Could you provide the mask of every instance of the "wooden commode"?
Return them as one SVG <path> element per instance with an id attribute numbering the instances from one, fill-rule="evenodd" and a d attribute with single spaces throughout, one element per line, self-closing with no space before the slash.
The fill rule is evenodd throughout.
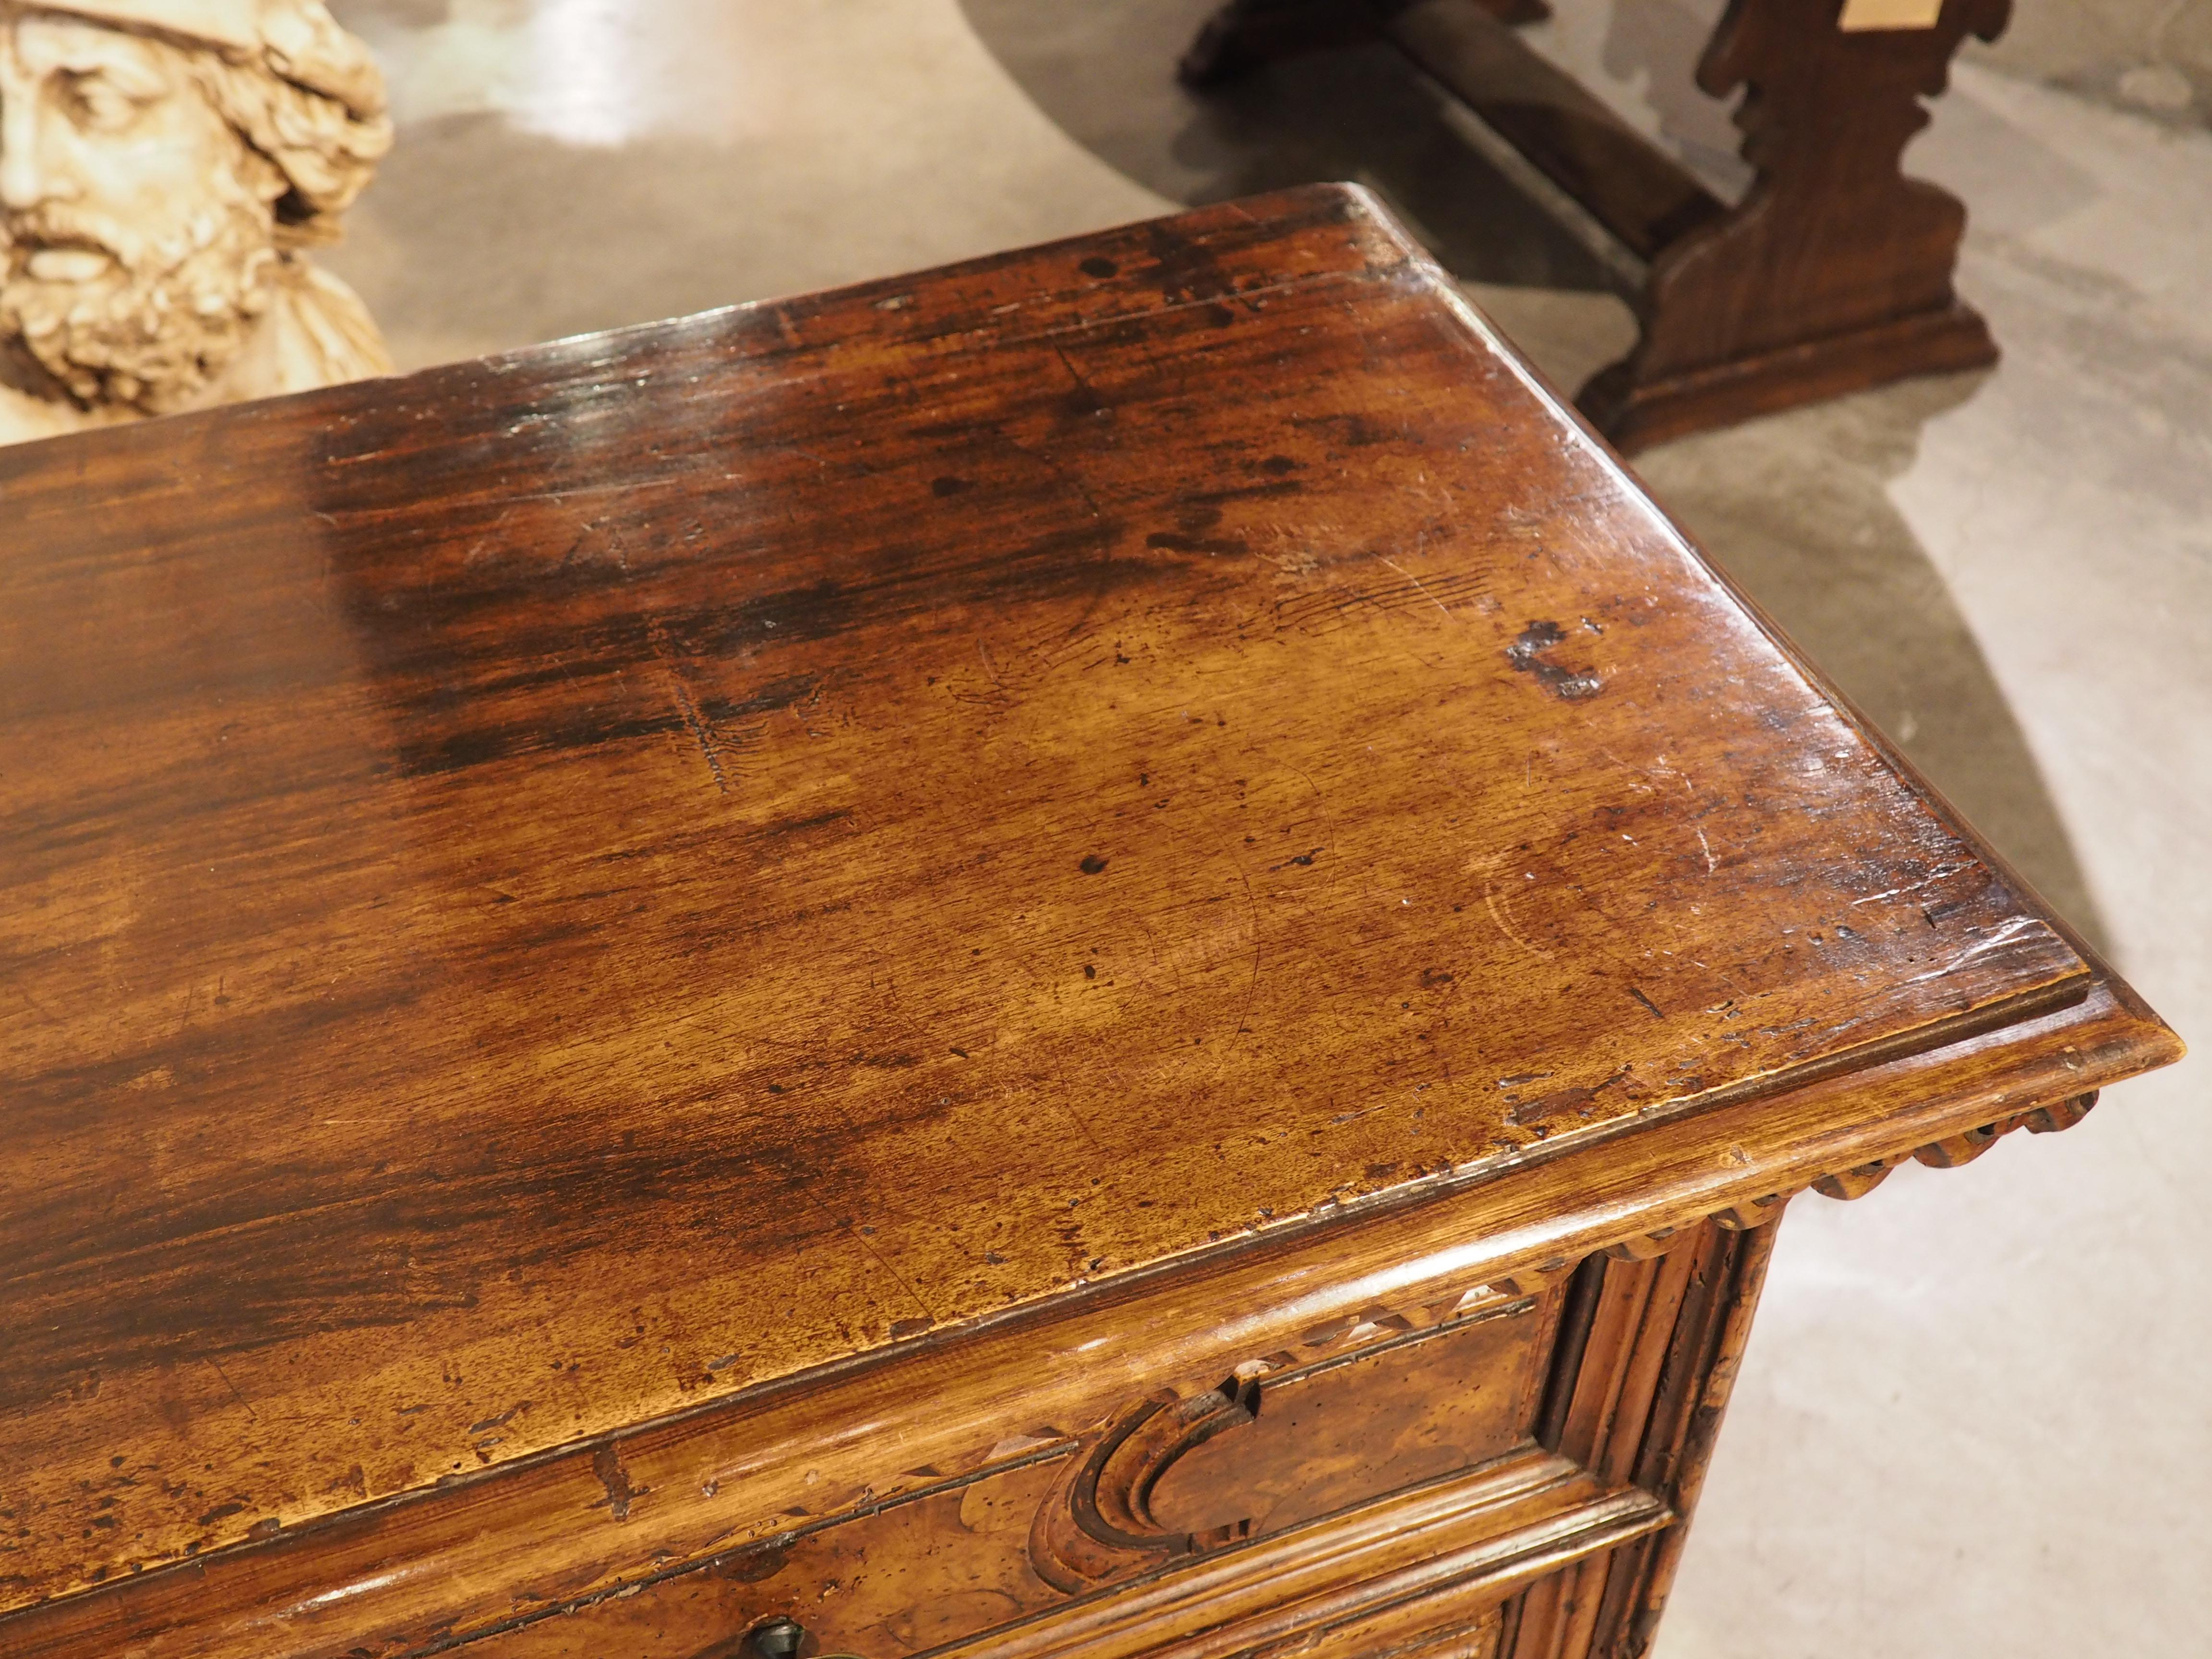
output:
<path id="1" fill-rule="evenodd" d="M 929 274 L 0 453 L 0 1654 L 9 1659 L 331 1659 L 456 1652 L 469 1659 L 1048 1659 L 1635 1655 L 1659 1616 L 1784 1205 L 1805 1188 L 1854 1197 L 1899 1163 L 1959 1164 L 2014 1129 L 2054 1130 L 2180 1045 L 1738 596 L 1366 196 L 1336 187 L 1265 198 Z"/>

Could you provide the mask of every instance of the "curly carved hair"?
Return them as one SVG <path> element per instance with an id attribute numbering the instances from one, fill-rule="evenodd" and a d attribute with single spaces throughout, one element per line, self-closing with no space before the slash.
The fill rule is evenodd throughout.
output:
<path id="1" fill-rule="evenodd" d="M 192 73 L 216 110 L 252 150 L 275 165 L 288 187 L 275 204 L 280 240 L 299 246 L 337 240 L 339 218 L 368 183 L 393 141 L 389 117 L 361 118 L 341 101 L 284 79 L 260 62 L 235 63 L 215 48 L 193 48 L 189 51 Z"/>

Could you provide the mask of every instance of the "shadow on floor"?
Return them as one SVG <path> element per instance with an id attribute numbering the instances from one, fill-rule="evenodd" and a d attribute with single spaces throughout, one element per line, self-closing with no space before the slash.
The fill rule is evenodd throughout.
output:
<path id="1" fill-rule="evenodd" d="M 1033 102 L 1071 138 L 1127 176 L 1176 201 L 1196 205 L 1319 180 L 1353 179 L 1377 191 L 1456 275 L 1479 281 L 1580 290 L 1608 289 L 1613 280 L 1600 260 L 1539 209 L 1454 131 L 1435 92 L 1395 49 L 1382 45 L 1282 62 L 1200 97 L 1175 82 L 1174 66 L 1215 0 L 960 0 L 977 36 Z"/>
<path id="2" fill-rule="evenodd" d="M 1176 86 L 1172 68 L 1212 0 L 961 0 L 971 26 L 1012 78 L 1065 133 L 1111 166 L 1170 198 L 1193 204 L 1305 182 L 1352 178 L 1377 189 L 1556 386 L 1572 387 L 1630 344 L 1634 325 L 1599 262 L 1452 131 L 1427 84 L 1386 46 L 1282 63 L 1202 100 Z M 1662 502 L 2063 917 L 2103 949 L 2105 934 L 2076 857 L 2024 734 L 1964 617 L 1887 490 L 1912 464 L 1924 424 L 1975 395 L 1981 376 L 1916 381 L 1676 442 L 1641 456 L 1637 467 Z"/>

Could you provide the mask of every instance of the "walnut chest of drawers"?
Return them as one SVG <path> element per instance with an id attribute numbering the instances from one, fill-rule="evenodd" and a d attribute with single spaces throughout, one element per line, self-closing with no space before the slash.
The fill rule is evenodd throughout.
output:
<path id="1" fill-rule="evenodd" d="M 0 1654 L 276 1659 L 457 1652 L 470 1658 L 1633 1655 L 1650 1640 L 1785 1205 L 1805 1189 L 1853 1197 L 1903 1160 L 1957 1164 L 2011 1130 L 2066 1127 L 2106 1084 L 2174 1056 L 2176 1041 L 1754 614 L 1367 198 L 1345 188 L 1269 198 L 906 279 L 0 454 Z"/>

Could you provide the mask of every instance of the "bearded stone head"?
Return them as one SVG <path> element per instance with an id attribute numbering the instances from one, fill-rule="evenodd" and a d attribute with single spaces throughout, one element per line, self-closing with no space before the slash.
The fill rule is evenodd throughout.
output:
<path id="1" fill-rule="evenodd" d="M 15 354 L 18 389 L 92 413 L 157 414 L 388 370 L 380 343 L 357 299 L 301 257 L 301 249 L 335 239 L 338 222 L 391 143 L 381 79 L 363 46 L 332 20 L 319 0 L 0 0 L 0 339 Z"/>

